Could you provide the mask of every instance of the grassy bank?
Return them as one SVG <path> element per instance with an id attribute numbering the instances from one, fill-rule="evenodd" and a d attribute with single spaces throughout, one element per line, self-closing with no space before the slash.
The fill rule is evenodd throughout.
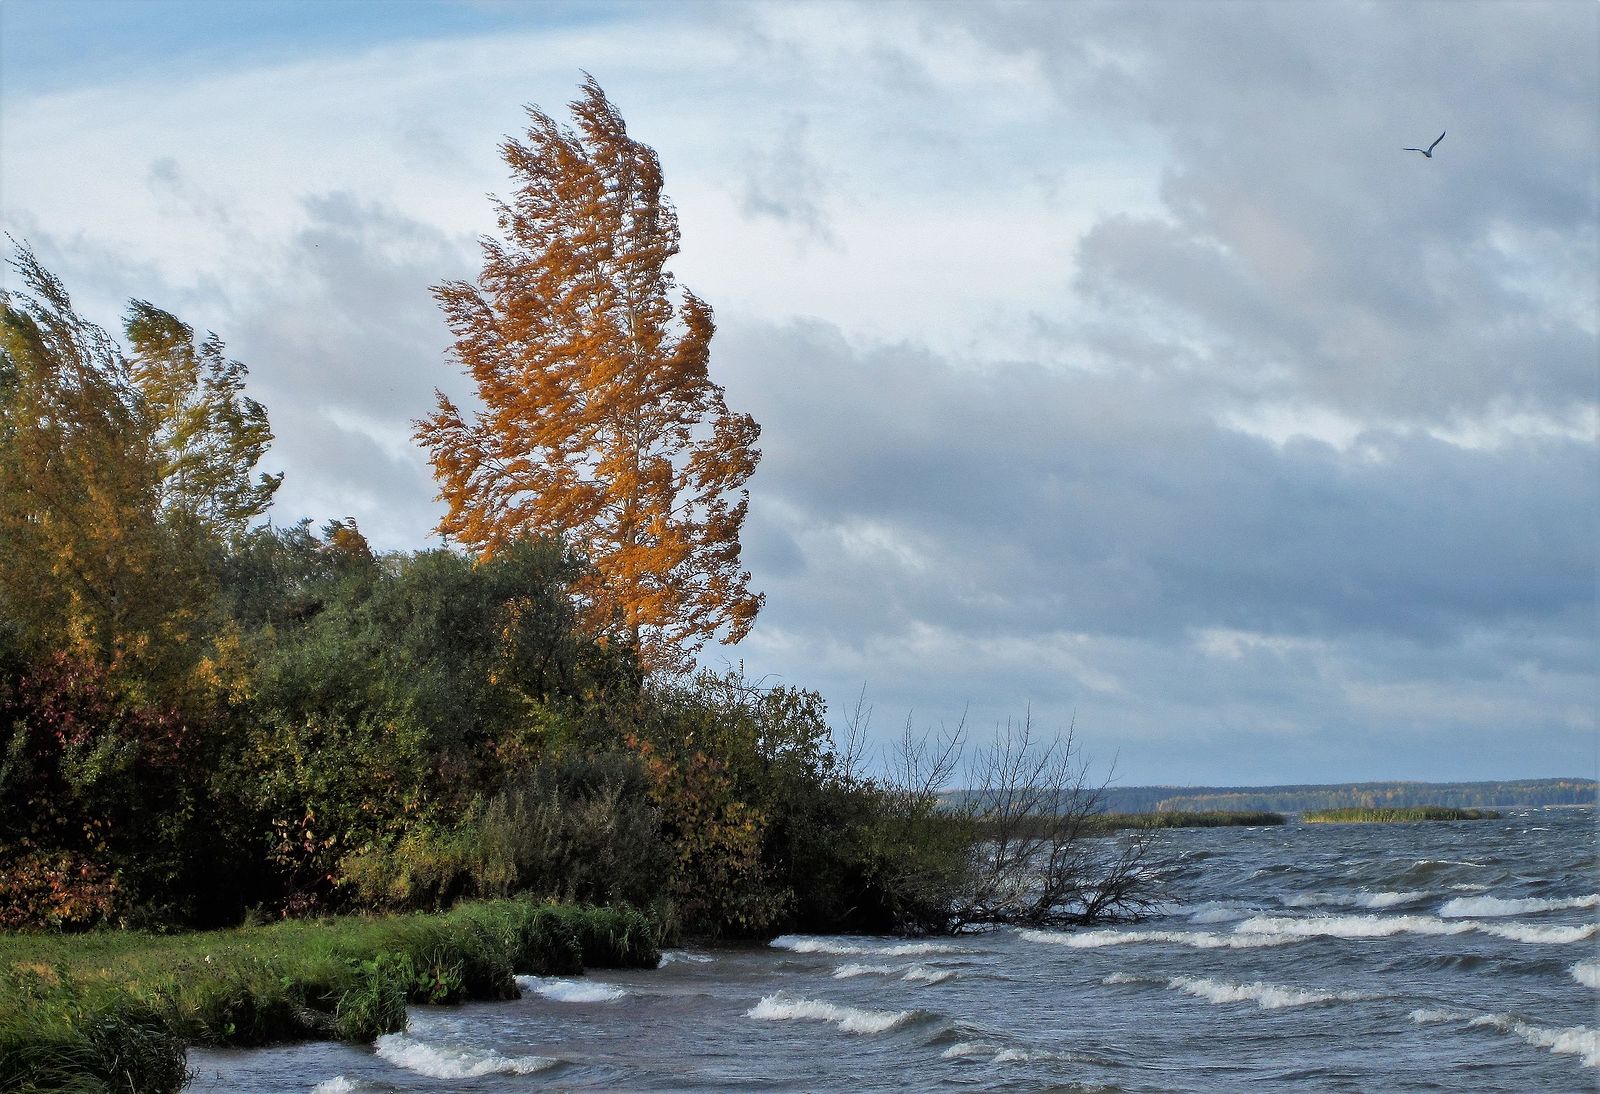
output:
<path id="1" fill-rule="evenodd" d="M 659 959 L 660 923 L 636 909 L 547 905 L 508 900 L 463 905 L 445 914 L 380 917 L 343 917 L 183 935 L 106 932 L 76 935 L 0 935 L 0 1090 L 156 1093 L 179 1090 L 186 1078 L 184 1048 L 190 1044 L 248 1046 L 294 1039 L 340 1039 L 361 1042 L 404 1028 L 406 1003 L 451 1003 L 469 999 L 512 999 L 519 995 L 513 974 L 571 974 L 588 967 L 653 967 Z"/>
<path id="2" fill-rule="evenodd" d="M 1428 821 L 1450 821 L 1496 819 L 1502 815 L 1494 810 L 1457 808 L 1438 806 L 1421 806 L 1400 808 L 1351 808 L 1320 810 L 1303 813 L 1301 820 L 1306 823 L 1386 823 Z"/>

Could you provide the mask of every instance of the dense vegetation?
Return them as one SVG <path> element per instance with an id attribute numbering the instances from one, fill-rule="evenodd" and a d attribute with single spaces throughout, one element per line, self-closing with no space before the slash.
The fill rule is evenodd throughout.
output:
<path id="1" fill-rule="evenodd" d="M 67 1089 L 156 1094 L 179 1090 L 186 1078 L 185 1050 L 188 1044 L 248 1046 L 299 1038 L 334 1038 L 362 1042 L 404 1028 L 406 1003 L 449 1003 L 469 999 L 512 999 L 520 994 L 513 974 L 573 974 L 587 967 L 654 967 L 660 924 L 634 909 L 536 905 L 519 900 L 463 905 L 447 914 L 327 919 L 177 936 L 107 931 L 68 940 L 41 934 L 0 936 L 0 1090 L 24 1092 Z"/>
<path id="2" fill-rule="evenodd" d="M 1467 809 L 1438 806 L 1418 806 L 1401 808 L 1373 809 L 1352 808 L 1313 811 L 1303 814 L 1301 820 L 1306 823 L 1393 823 L 1427 821 L 1468 821 L 1500 818 L 1501 814 L 1493 810 Z"/>
<path id="3" fill-rule="evenodd" d="M 1259 810 L 1296 813 L 1314 809 L 1410 807 L 1434 804 L 1462 808 L 1521 808 L 1574 805 L 1596 805 L 1600 784 L 1584 777 L 1449 783 L 1391 782 L 1243 787 L 1189 787 L 1155 786 L 1109 788 L 1105 794 L 1107 809 L 1131 813 Z"/>

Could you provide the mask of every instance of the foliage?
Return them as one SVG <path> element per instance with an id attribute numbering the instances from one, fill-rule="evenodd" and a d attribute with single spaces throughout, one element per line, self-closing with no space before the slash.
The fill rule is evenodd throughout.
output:
<path id="1" fill-rule="evenodd" d="M 224 344 L 213 332 L 197 343 L 192 329 L 174 316 L 140 299 L 131 302 L 124 330 L 134 354 L 130 362 L 131 378 L 150 423 L 159 460 L 161 510 L 174 520 L 199 522 L 211 533 L 231 540 L 243 534 L 251 522 L 265 513 L 283 476 L 262 474 L 253 482 L 250 475 L 273 439 L 264 406 L 242 393 L 247 370 L 242 363 L 226 358 Z"/>
<path id="2" fill-rule="evenodd" d="M 428 449 L 448 510 L 438 530 L 485 556 L 528 534 L 566 539 L 590 562 L 579 584 L 592 626 L 627 639 L 648 668 L 685 669 L 704 640 L 721 631 L 734 643 L 747 633 L 761 604 L 739 567 L 739 535 L 748 506 L 744 484 L 755 469 L 759 428 L 750 416 L 730 412 L 707 370 L 713 326 L 711 307 L 686 290 L 674 306 L 674 277 L 664 267 L 680 246 L 676 214 L 662 195 L 662 174 L 656 152 L 628 136 L 623 120 L 592 77 L 572 106 L 576 133 L 532 106 L 525 140 L 508 139 L 500 149 L 517 182 L 512 201 L 495 203 L 503 238 L 482 240 L 484 265 L 477 284 L 449 281 L 433 290 L 456 337 L 453 355 L 472 379 L 483 408 L 469 423 L 442 392 L 433 415 L 417 423 L 416 438 Z"/>

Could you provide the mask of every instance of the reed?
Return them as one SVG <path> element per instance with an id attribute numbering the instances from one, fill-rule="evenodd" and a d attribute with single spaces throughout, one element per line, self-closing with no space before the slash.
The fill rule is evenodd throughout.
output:
<path id="1" fill-rule="evenodd" d="M 632 908 L 546 905 L 506 900 L 462 905 L 444 914 L 332 918 L 182 935 L 106 932 L 75 936 L 0 935 L 0 1090 L 26 1092 L 60 1091 L 159 1094 L 180 1089 L 187 1077 L 184 1047 L 190 1044 L 249 1046 L 294 1039 L 337 1039 L 361 1042 L 404 1028 L 406 1005 L 518 997 L 514 974 L 575 973 L 586 967 L 652 967 L 659 961 L 660 919 Z"/>
<path id="2" fill-rule="evenodd" d="M 1498 811 L 1483 809 L 1468 809 L 1439 806 L 1419 806 L 1390 808 L 1348 808 L 1311 811 L 1302 814 L 1301 820 L 1306 823 L 1387 823 L 1433 821 L 1457 821 L 1497 819 L 1502 815 Z"/>

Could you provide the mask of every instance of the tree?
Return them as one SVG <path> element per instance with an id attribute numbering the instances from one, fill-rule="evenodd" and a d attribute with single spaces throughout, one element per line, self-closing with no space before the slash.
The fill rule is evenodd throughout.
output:
<path id="1" fill-rule="evenodd" d="M 482 407 L 469 422 L 442 392 L 433 415 L 416 423 L 416 438 L 429 452 L 447 510 L 438 531 L 488 557 L 523 535 L 563 539 L 586 556 L 591 570 L 578 589 L 594 626 L 632 642 L 647 668 L 683 669 L 709 636 L 735 643 L 747 633 L 762 602 L 741 569 L 739 536 L 749 500 L 744 485 L 756 466 L 759 428 L 751 416 L 732 413 L 707 373 L 713 310 L 687 289 L 674 305 L 675 281 L 665 264 L 679 250 L 678 218 L 662 194 L 661 166 L 653 149 L 629 138 L 623 120 L 592 77 L 572 106 L 576 133 L 532 106 L 525 140 L 508 139 L 500 149 L 517 182 L 512 200 L 495 202 L 502 239 L 484 237 L 479 282 L 449 281 L 433 289 L 455 337 L 453 355 L 474 382 Z"/>
<path id="2" fill-rule="evenodd" d="M 160 462 L 160 504 L 170 518 L 197 521 L 213 534 L 231 541 L 242 535 L 250 521 L 266 512 L 283 476 L 262 474 L 253 482 L 251 472 L 273 439 L 264 406 L 243 394 L 246 366 L 225 356 L 224 342 L 213 333 L 197 343 L 192 329 L 172 315 L 142 300 L 132 301 L 124 330 L 133 352 L 131 375 L 152 428 Z"/>
<path id="3" fill-rule="evenodd" d="M 155 513 L 160 476 L 144 416 L 122 355 L 106 332 L 78 317 L 61 282 L 42 267 L 28 247 L 19 245 L 13 264 L 28 291 L 0 295 L 0 576 L 0 605 L 45 647 L 74 652 L 112 666 L 146 663 L 183 636 L 183 621 L 173 602 L 175 583 L 165 563 L 166 545 Z"/>

